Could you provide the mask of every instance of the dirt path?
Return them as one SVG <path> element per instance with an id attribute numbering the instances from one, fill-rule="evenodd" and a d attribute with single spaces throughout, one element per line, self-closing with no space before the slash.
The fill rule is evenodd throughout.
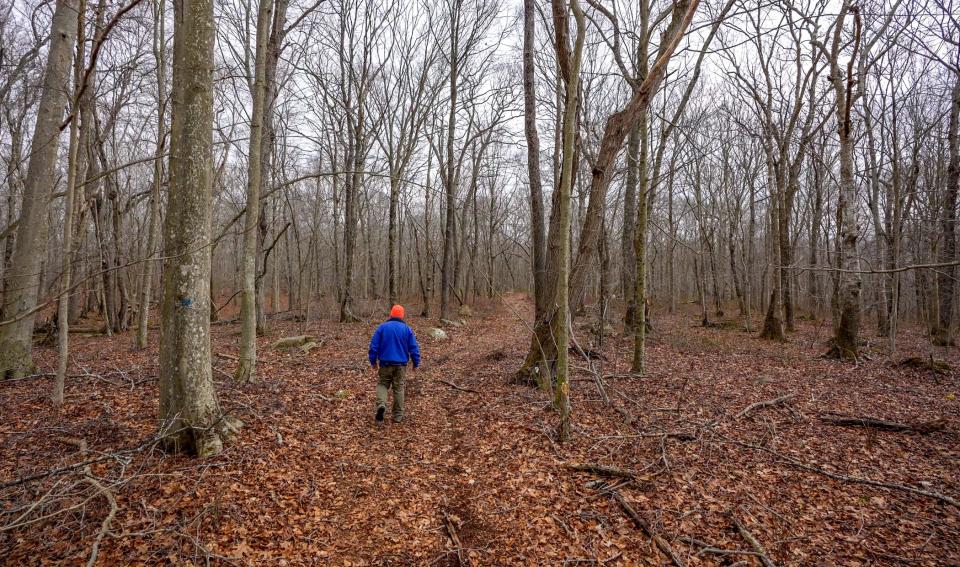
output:
<path id="1" fill-rule="evenodd" d="M 324 341 L 308 354 L 271 350 L 268 337 L 261 342 L 261 383 L 237 388 L 227 378 L 233 362 L 216 360 L 222 404 L 247 422 L 240 441 L 214 460 L 200 461 L 153 451 L 96 464 L 90 471 L 113 489 L 119 509 L 100 553 L 100 564 L 253 565 L 561 565 L 565 564 L 664 565 L 668 560 L 610 499 L 587 485 L 596 475 L 567 470 L 568 461 L 593 462 L 638 471 L 640 481 L 619 485 L 619 491 L 688 565 L 728 565 L 749 555 L 716 555 L 688 538 L 728 551 L 751 550 L 729 518 L 733 512 L 780 565 L 948 565 L 960 563 L 960 510 L 923 496 L 833 480 L 790 465 L 774 453 L 844 474 L 960 495 L 959 378 L 901 368 L 881 357 L 857 367 L 821 360 L 823 326 L 807 325 L 785 345 L 771 345 L 739 331 L 693 327 L 693 318 L 658 318 L 649 353 L 650 371 L 644 379 L 622 377 L 629 360 L 629 339 L 612 336 L 605 345 L 608 394 L 619 409 L 602 404 L 588 372 L 575 372 L 573 440 L 562 447 L 551 440 L 556 417 L 543 394 L 507 380 L 526 350 L 528 331 L 513 312 L 529 317 L 529 303 L 510 294 L 500 303 L 480 307 L 466 327 L 450 329 L 448 342 L 427 338 L 428 320 L 411 319 L 423 347 L 424 369 L 407 378 L 407 421 L 378 428 L 373 423 L 375 377 L 366 363 L 366 344 L 375 324 L 276 322 L 273 336 L 312 332 Z M 93 374 L 69 380 L 65 410 L 55 415 L 47 403 L 48 378 L 0 385 L 0 483 L 83 459 L 68 439 L 84 439 L 93 454 L 108 453 L 151 437 L 156 427 L 156 347 L 132 354 L 125 337 L 77 338 L 73 364 Z M 63 500 L 44 504 L 52 512 L 90 496 L 87 506 L 15 532 L 0 532 L 0 564 L 82 564 L 106 514 L 106 499 L 82 485 Z M 902 420 L 944 416 L 951 426 L 926 436 L 826 426 L 816 418 L 821 411 L 842 411 Z M 8 510 L 36 500 L 56 485 L 48 479 L 0 491 L 0 508 Z M 233 353 L 237 338 L 234 325 L 215 326 L 215 352 Z M 790 392 L 792 403 L 733 418 L 746 405 Z M 924 354 L 922 338 L 903 337 L 903 354 Z M 45 348 L 40 353 L 41 367 L 52 368 L 55 352 Z M 693 440 L 659 437 L 657 432 L 688 432 Z M 482 393 L 453 389 L 440 378 Z M 624 411 L 636 419 L 625 425 Z"/>

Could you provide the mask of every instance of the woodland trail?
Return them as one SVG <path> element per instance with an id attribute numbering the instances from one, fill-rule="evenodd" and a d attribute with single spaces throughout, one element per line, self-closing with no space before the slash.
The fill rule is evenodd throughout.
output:
<path id="1" fill-rule="evenodd" d="M 508 382 L 525 351 L 529 332 L 515 313 L 530 317 L 529 301 L 509 293 L 502 301 L 479 306 L 465 327 L 449 329 L 450 340 L 434 341 L 425 334 L 432 321 L 410 318 L 424 349 L 424 369 L 407 377 L 407 420 L 378 428 L 373 421 L 375 377 L 366 363 L 366 344 L 376 322 L 348 324 L 275 320 L 271 337 L 260 340 L 259 384 L 235 387 L 228 378 L 235 362 L 218 357 L 216 376 L 223 406 L 247 422 L 239 440 L 221 456 L 202 461 L 149 450 L 91 465 L 91 472 L 114 493 L 119 509 L 103 542 L 98 564 L 251 565 L 562 565 L 566 564 L 665 565 L 671 562 L 613 499 L 595 489 L 597 479 L 612 484 L 651 529 L 663 537 L 686 565 L 729 565 L 738 560 L 757 561 L 751 544 L 734 528 L 733 517 L 748 529 L 777 565 L 951 565 L 960 561 L 960 510 L 925 496 L 837 480 L 791 465 L 788 459 L 824 470 L 960 496 L 958 376 L 899 367 L 880 356 L 857 367 L 821 359 L 825 324 L 805 324 L 787 345 L 767 343 L 733 328 L 692 327 L 693 317 L 658 317 L 649 353 L 650 371 L 642 380 L 622 377 L 628 363 L 629 338 L 607 337 L 603 370 L 612 406 L 602 403 L 584 360 L 575 357 L 573 439 L 563 446 L 552 440 L 556 417 L 545 394 Z M 156 432 L 156 335 L 149 350 L 131 353 L 127 337 L 78 337 L 73 364 L 85 375 L 69 380 L 64 412 L 55 416 L 47 400 L 49 378 L 0 384 L 0 483 L 136 445 Z M 84 563 L 107 512 L 103 496 L 80 487 L 75 497 L 90 497 L 87 507 L 23 529 L 0 533 L 0 557 L 9 565 Z M 928 435 L 829 426 L 816 418 L 828 410 L 905 421 L 942 416 L 950 425 Z M 53 477 L 0 490 L 3 510 L 34 501 L 56 485 Z M 276 336 L 315 333 L 323 344 L 307 353 L 269 348 Z M 633 482 L 568 469 L 569 462 L 597 463 L 638 473 Z M 214 326 L 214 352 L 232 353 L 238 336 L 235 325 Z M 749 405 L 791 393 L 788 403 L 759 408 L 737 418 Z M 923 354 L 922 337 L 902 340 L 902 354 Z M 40 350 L 40 367 L 51 368 L 56 353 L 47 347 Z M 935 352 L 955 363 L 956 350 Z M 84 439 L 89 453 L 79 452 L 75 440 Z M 590 340 L 585 329 L 577 330 L 581 344 Z M 455 389 L 441 379 L 478 393 Z"/>

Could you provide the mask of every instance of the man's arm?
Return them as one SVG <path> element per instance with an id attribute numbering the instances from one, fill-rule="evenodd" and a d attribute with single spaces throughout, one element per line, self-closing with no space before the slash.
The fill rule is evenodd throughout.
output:
<path id="1" fill-rule="evenodd" d="M 418 368 L 420 364 L 420 351 L 419 346 L 414 333 L 411 328 L 409 332 L 408 343 L 408 350 L 411 358 L 413 362 L 414 368 Z"/>
<path id="2" fill-rule="evenodd" d="M 369 362 L 372 367 L 376 367 L 378 358 L 381 327 L 378 327 L 371 338 L 368 354 Z"/>

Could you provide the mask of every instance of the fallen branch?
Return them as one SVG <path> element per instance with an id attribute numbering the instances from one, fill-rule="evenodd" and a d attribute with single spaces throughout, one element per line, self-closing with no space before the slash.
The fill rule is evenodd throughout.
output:
<path id="1" fill-rule="evenodd" d="M 638 479 L 638 474 L 632 471 L 611 466 L 592 463 L 573 463 L 565 463 L 566 468 L 574 471 L 585 472 L 590 472 L 602 476 L 622 478 L 632 480 Z"/>
<path id="2" fill-rule="evenodd" d="M 278 349 L 288 349 L 300 347 L 309 342 L 316 342 L 316 337 L 312 335 L 300 335 L 298 336 L 285 337 L 279 339 L 272 344 L 271 348 Z"/>
<path id="3" fill-rule="evenodd" d="M 443 510 L 445 526 L 449 536 L 454 545 L 459 565 L 470 565 L 469 556 L 464 556 L 462 543 L 460 539 L 456 524 L 452 520 L 446 510 Z"/>
<path id="4" fill-rule="evenodd" d="M 101 524 L 101 526 L 92 548 L 90 556 L 87 563 L 87 567 L 93 567 L 96 562 L 101 542 L 105 534 L 108 533 L 110 526 L 118 510 L 117 501 L 111 490 L 104 486 L 92 476 L 86 475 L 86 480 L 107 498 L 110 505 L 110 511 Z"/>
<path id="5" fill-rule="evenodd" d="M 765 567 L 776 567 L 776 564 L 770 559 L 765 550 L 758 540 L 753 535 L 739 520 L 735 515 L 731 513 L 731 518 L 740 535 L 750 544 Z"/>
<path id="6" fill-rule="evenodd" d="M 792 400 L 795 396 L 794 392 L 773 399 L 756 402 L 748 406 L 734 416 L 734 419 L 739 419 L 758 409 L 781 405 L 788 401 Z"/>
<path id="7" fill-rule="evenodd" d="M 118 460 L 122 462 L 131 456 L 157 444 L 167 435 L 171 435 L 183 430 L 179 429 L 172 433 L 167 430 L 162 430 L 135 446 L 110 453 L 69 465 L 53 469 L 0 484 L 0 490 L 53 476 L 57 476 L 81 468 L 88 467 L 93 464 L 111 460 Z"/>
<path id="8" fill-rule="evenodd" d="M 666 555 L 676 567 L 686 567 L 685 562 L 679 557 L 666 540 L 655 531 L 651 525 L 647 523 L 625 499 L 619 491 L 603 482 L 592 482 L 587 485 L 610 495 L 620 506 L 627 515 L 646 535 L 652 539 L 660 551 Z"/>
<path id="9" fill-rule="evenodd" d="M 235 356 L 226 354 L 224 353 L 217 352 L 216 351 L 215 356 L 229 360 L 234 361 L 239 361 L 239 358 Z"/>
<path id="10" fill-rule="evenodd" d="M 687 536 L 678 536 L 673 539 L 675 539 L 700 548 L 696 555 L 711 554 L 725 556 L 739 555 L 750 556 L 760 556 L 756 551 L 752 551 L 735 549 L 735 550 L 720 548 L 713 544 L 699 539 Z"/>
<path id="11" fill-rule="evenodd" d="M 851 416 L 839 414 L 824 414 L 819 417 L 820 420 L 831 425 L 855 427 L 863 427 L 896 432 L 915 432 L 923 434 L 927 434 L 945 429 L 948 423 L 947 419 L 943 417 L 919 423 L 898 423 L 870 417 Z"/>
<path id="12" fill-rule="evenodd" d="M 953 367 L 945 361 L 939 360 L 935 360 L 931 354 L 928 358 L 918 357 L 908 357 L 899 362 L 898 366 L 931 371 L 938 374 L 947 375 L 953 371 Z"/>
<path id="13" fill-rule="evenodd" d="M 684 441 L 692 441 L 698 439 L 695 433 L 680 431 L 667 431 L 665 432 L 642 432 L 630 434 L 597 436 L 596 438 L 605 440 L 610 439 L 628 439 L 651 438 L 657 438 L 661 439 L 668 438 L 672 438 Z"/>
<path id="14" fill-rule="evenodd" d="M 454 389 L 465 392 L 477 394 L 481 394 L 480 391 L 460 386 L 452 382 L 442 379 L 438 379 L 438 381 Z"/>
<path id="15" fill-rule="evenodd" d="M 809 465 L 798 460 L 763 446 L 755 445 L 726 438 L 731 442 L 740 446 L 769 453 L 797 468 L 822 475 L 840 481 L 877 487 L 892 490 L 897 490 L 934 499 L 960 510 L 960 501 L 950 496 L 934 491 L 913 486 L 887 482 L 861 477 L 856 477 L 832 472 L 817 466 Z"/>

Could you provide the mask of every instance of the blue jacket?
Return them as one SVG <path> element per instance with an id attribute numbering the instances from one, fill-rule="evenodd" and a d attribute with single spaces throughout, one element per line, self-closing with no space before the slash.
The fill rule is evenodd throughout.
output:
<path id="1" fill-rule="evenodd" d="M 380 325 L 371 338 L 368 355 L 371 366 L 379 365 L 384 366 L 405 366 L 411 358 L 415 369 L 420 366 L 420 350 L 414 332 L 402 319 L 391 318 Z"/>

